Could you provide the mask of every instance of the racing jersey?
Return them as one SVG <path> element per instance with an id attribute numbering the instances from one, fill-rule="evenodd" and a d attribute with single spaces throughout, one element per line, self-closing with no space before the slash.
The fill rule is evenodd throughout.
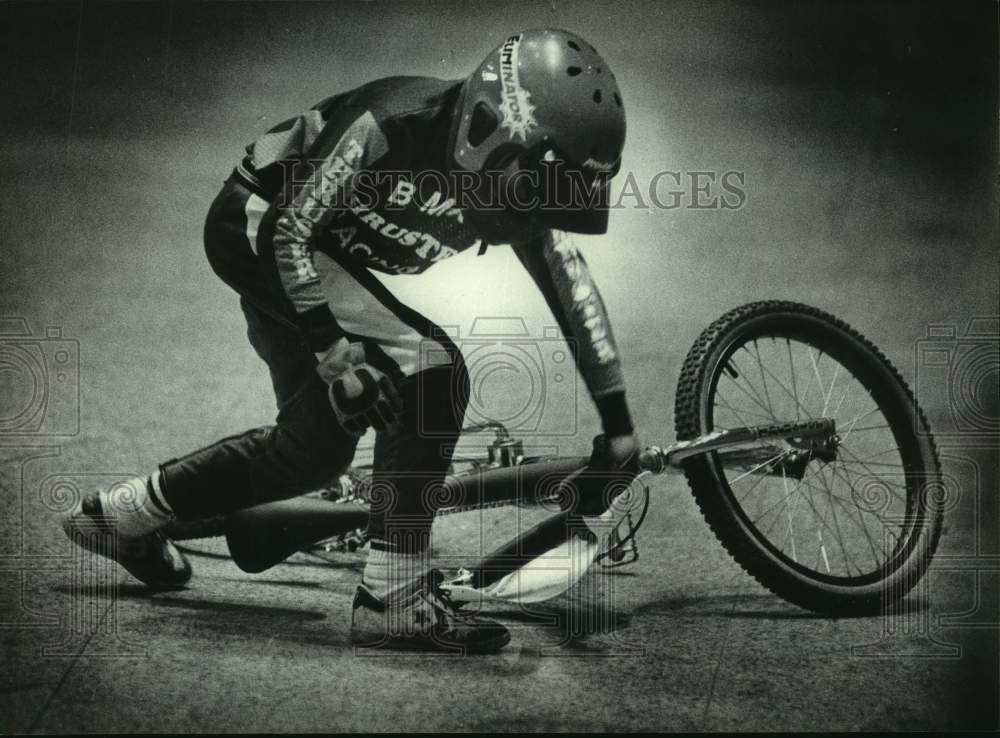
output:
<path id="1" fill-rule="evenodd" d="M 247 153 L 235 174 L 254 195 L 247 207 L 248 237 L 282 297 L 287 299 L 312 349 L 320 353 L 341 337 L 364 341 L 370 362 L 397 377 L 411 375 L 423 368 L 428 340 L 448 344 L 442 330 L 394 298 L 370 271 L 392 274 L 419 274 L 444 258 L 485 245 L 465 217 L 447 176 L 449 135 L 461 83 L 421 77 L 389 77 L 325 99 L 307 111 L 276 126 L 247 147 Z M 567 233 L 551 231 L 525 242 L 512 242 L 520 259 L 541 290 L 566 338 L 609 435 L 630 432 L 621 366 L 605 308 L 585 262 Z"/>

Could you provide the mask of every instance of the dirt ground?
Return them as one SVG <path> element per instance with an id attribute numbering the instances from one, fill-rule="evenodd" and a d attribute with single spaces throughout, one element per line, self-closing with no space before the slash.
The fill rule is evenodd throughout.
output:
<path id="1" fill-rule="evenodd" d="M 995 5 L 683 2 L 554 2 L 464 6 L 457 3 L 0 3 L 0 357 L 0 645 L 0 732 L 252 731 L 835 730 L 998 728 L 1000 598 L 997 493 L 998 438 L 997 9 Z M 200 242 L 204 213 L 245 146 L 262 131 L 333 93 L 390 73 L 461 78 L 493 44 L 519 27 L 569 27 L 594 43 L 615 70 L 630 117 L 624 167 L 643 188 L 661 171 L 677 172 L 679 207 L 640 207 L 649 197 L 623 197 L 606 237 L 579 240 L 607 304 L 623 356 L 634 418 L 645 443 L 672 441 L 674 388 L 684 354 L 702 328 L 732 306 L 764 298 L 798 299 L 843 317 L 880 346 L 914 388 L 937 434 L 951 499 L 939 556 L 902 614 L 850 619 L 819 618 L 769 594 L 741 571 L 713 538 L 680 477 L 658 478 L 637 564 L 613 573 L 593 572 L 570 594 L 533 612 L 490 608 L 515 634 L 502 655 L 472 658 L 356 653 L 348 642 L 349 605 L 364 557 L 347 553 L 331 565 L 300 557 L 258 576 L 240 573 L 218 542 L 194 544 L 195 577 L 187 591 L 155 595 L 67 544 L 53 518 L 72 496 L 272 419 L 267 371 L 251 351 L 235 296 L 210 272 Z M 468 355 L 513 318 L 525 322 L 543 378 L 557 347 L 543 301 L 511 254 L 498 247 L 482 258 L 466 252 L 422 276 L 384 279 L 401 299 L 450 329 Z M 522 434 L 531 448 L 584 454 L 599 423 L 581 383 L 554 391 Z M 442 518 L 435 532 L 438 553 L 456 557 L 471 540 L 498 540 L 516 530 L 516 519 L 494 512 Z M 698 208 L 697 173 L 737 174 L 745 196 L 737 208 Z M 485 378 L 480 414 L 526 402 L 523 376 Z M 574 632 L 594 597 L 614 616 Z M 20 355 L 45 369 L 32 376 L 12 367 Z"/>

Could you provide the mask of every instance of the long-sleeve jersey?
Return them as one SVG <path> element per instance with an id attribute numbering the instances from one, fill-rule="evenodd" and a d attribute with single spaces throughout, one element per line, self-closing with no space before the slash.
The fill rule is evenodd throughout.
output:
<path id="1" fill-rule="evenodd" d="M 272 278 L 289 303 L 313 350 L 319 352 L 341 337 L 366 341 L 375 362 L 385 363 L 393 374 L 412 375 L 425 365 L 427 340 L 442 339 L 442 330 L 396 300 L 369 270 L 393 274 L 419 274 L 441 260 L 483 243 L 459 207 L 447 176 L 447 144 L 460 83 L 420 77 L 390 77 L 326 99 L 304 113 L 280 124 L 250 145 L 236 173 L 254 194 L 255 204 L 248 205 L 248 236 L 260 256 L 274 267 Z M 567 233 L 553 231 L 514 246 L 520 259 L 540 289 L 568 341 L 608 434 L 631 430 L 619 357 L 604 306 L 585 262 Z"/>

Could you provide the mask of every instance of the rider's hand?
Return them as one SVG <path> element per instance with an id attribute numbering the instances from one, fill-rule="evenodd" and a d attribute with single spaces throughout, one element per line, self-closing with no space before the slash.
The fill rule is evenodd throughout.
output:
<path id="1" fill-rule="evenodd" d="M 402 410 L 402 401 L 393 383 L 382 371 L 367 363 L 363 345 L 340 339 L 327 351 L 318 355 L 317 373 L 329 386 L 328 394 L 335 414 L 343 428 L 354 435 L 361 436 L 369 425 L 379 432 L 396 422 Z"/>

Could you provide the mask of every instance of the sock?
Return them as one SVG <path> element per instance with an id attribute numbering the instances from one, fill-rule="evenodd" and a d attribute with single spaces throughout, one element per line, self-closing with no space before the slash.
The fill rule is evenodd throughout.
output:
<path id="1" fill-rule="evenodd" d="M 427 550 L 416 553 L 405 553 L 389 550 L 390 546 L 385 541 L 378 539 L 371 539 L 371 545 L 362 578 L 362 583 L 378 597 L 384 599 L 392 591 L 408 585 L 431 569 L 430 554 Z"/>
<path id="2" fill-rule="evenodd" d="M 164 526 L 174 518 L 173 512 L 165 500 L 162 491 L 159 471 L 145 478 L 134 478 L 118 483 L 99 493 L 102 509 L 105 515 L 116 518 L 117 531 L 124 537 L 138 537 Z"/>

